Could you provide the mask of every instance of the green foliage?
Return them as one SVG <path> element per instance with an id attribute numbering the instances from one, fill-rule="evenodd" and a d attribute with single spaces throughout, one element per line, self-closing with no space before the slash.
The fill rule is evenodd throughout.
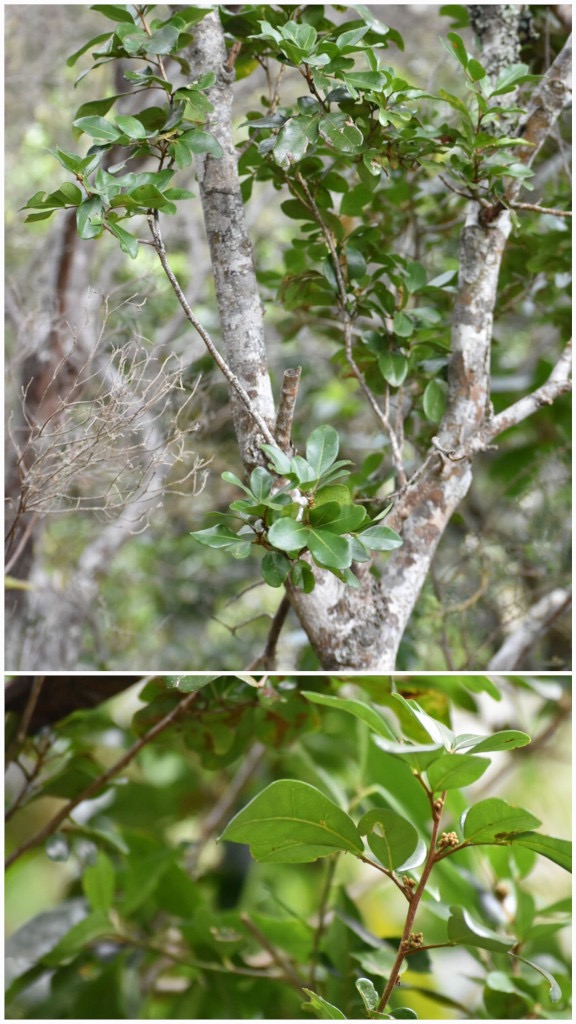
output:
<path id="1" fill-rule="evenodd" d="M 52 805 L 37 798 L 54 793 L 53 761 L 71 766 L 81 757 L 96 765 L 105 752 L 107 767 L 122 759 L 123 767 L 109 779 L 107 800 L 85 800 L 82 826 L 72 815 L 34 853 L 16 860 L 7 878 L 7 908 L 10 922 L 13 886 L 24 871 L 30 889 L 47 856 L 66 866 L 62 899 L 38 917 L 31 905 L 25 922 L 10 938 L 9 1017 L 93 1018 L 94 1009 L 76 980 L 80 970 L 118 1019 L 265 1018 L 297 1018 L 304 1009 L 322 1019 L 443 1017 L 488 1018 L 497 1005 L 501 1020 L 538 1010 L 543 1018 L 569 1019 L 569 950 L 559 938 L 569 919 L 570 902 L 559 867 L 571 843 L 537 831 L 539 818 L 505 799 L 474 796 L 473 777 L 461 771 L 465 762 L 484 766 L 487 751 L 528 764 L 515 750 L 529 739 L 520 729 L 486 733 L 474 697 L 490 680 L 436 677 L 423 701 L 443 710 L 439 718 L 405 695 L 419 690 L 418 677 L 403 679 L 401 693 L 384 677 L 318 678 L 263 677 L 156 676 L 139 689 L 140 711 L 117 699 L 118 711 L 79 711 L 23 745 L 13 771 L 28 770 L 28 781 L 9 784 L 9 853 L 38 824 L 49 833 Z M 462 947 L 471 958 L 475 995 L 458 1002 L 459 982 L 450 969 L 452 947 Z M 153 738 L 148 732 L 184 699 L 194 700 L 188 712 Z M 478 734 L 458 732 L 462 707 L 478 721 Z M 414 729 L 438 739 L 424 755 Z M 397 970 L 402 980 L 383 1004 L 384 989 Z M 544 886 L 530 878 L 539 853 Z M 440 790 L 439 764 L 452 785 Z M 163 980 L 157 987 L 144 984 L 151 974 Z M 363 886 L 355 886 L 356 865 L 362 869 Z M 367 901 L 361 893 L 371 875 Z"/>
<path id="2" fill-rule="evenodd" d="M 340 439 L 334 428 L 326 425 L 315 429 L 306 442 L 306 458 L 299 456 L 290 458 L 277 447 L 262 444 L 273 473 L 257 466 L 251 474 L 249 487 L 227 470 L 222 475 L 224 480 L 241 488 L 248 497 L 232 502 L 229 515 L 218 514 L 218 525 L 191 534 L 196 540 L 209 547 L 229 549 L 231 557 L 244 558 L 256 544 L 268 550 L 261 562 L 262 577 L 269 586 L 280 587 L 289 579 L 294 586 L 307 592 L 313 589 L 315 581 L 304 555 L 308 552 L 315 564 L 330 571 L 349 585 L 359 587 L 359 582 L 350 568 L 352 562 L 367 562 L 373 551 L 389 551 L 402 545 L 402 539 L 393 529 L 375 525 L 390 509 L 391 505 L 372 520 L 363 507 L 353 502 L 349 488 L 334 483 L 350 476 L 349 460 L 337 460 Z M 237 519 L 244 523 L 237 533 L 232 527 Z"/>

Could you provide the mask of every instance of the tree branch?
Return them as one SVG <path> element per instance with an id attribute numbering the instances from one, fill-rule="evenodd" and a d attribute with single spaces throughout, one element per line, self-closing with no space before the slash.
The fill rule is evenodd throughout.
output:
<path id="1" fill-rule="evenodd" d="M 154 213 L 149 215 L 148 220 L 156 251 L 163 269 L 187 319 L 202 339 L 214 361 L 227 380 L 233 393 L 237 395 L 266 440 L 270 444 L 276 444 L 275 439 L 266 422 L 260 415 L 239 379 L 219 352 L 211 337 L 197 318 L 188 303 L 179 283 L 168 262 L 166 251 L 160 230 L 158 215 Z"/>
<path id="2" fill-rule="evenodd" d="M 527 654 L 547 629 L 560 615 L 569 610 L 572 600 L 571 591 L 560 588 L 555 588 L 536 603 L 506 639 L 500 648 L 489 662 L 488 669 L 492 671 L 513 671 L 525 666 L 525 659 Z"/>
<path id="3" fill-rule="evenodd" d="M 268 370 L 262 307 L 255 271 L 251 239 L 248 232 L 237 167 L 237 156 L 232 130 L 232 113 L 234 72 L 226 67 L 231 55 L 227 51 L 219 11 L 210 11 L 195 27 L 191 52 L 196 74 L 215 72 L 216 83 L 206 92 L 214 108 L 208 113 L 204 127 L 218 140 L 222 150 L 222 156 L 200 155 L 195 158 L 205 225 L 209 243 L 220 321 L 224 358 L 243 389 L 251 397 L 249 409 L 237 388 L 231 388 L 231 401 L 235 428 L 244 465 L 249 469 L 262 462 L 261 441 L 270 438 L 275 420 L 274 403 Z"/>
<path id="4" fill-rule="evenodd" d="M 486 438 L 492 438 L 520 422 L 533 414 L 540 408 L 546 405 L 550 405 L 562 394 L 570 390 L 571 365 L 572 361 L 572 342 L 569 342 L 552 371 L 547 381 L 533 392 L 525 396 L 494 417 L 487 423 L 485 432 Z"/>
<path id="5" fill-rule="evenodd" d="M 88 784 L 81 793 L 67 802 L 49 822 L 26 840 L 6 859 L 5 868 L 9 867 L 26 852 L 41 844 L 52 835 L 78 805 L 93 796 L 116 775 L 131 762 L 140 750 L 186 713 L 197 698 L 199 692 L 194 692 L 186 695 L 174 708 L 152 727 L 110 768 Z"/>

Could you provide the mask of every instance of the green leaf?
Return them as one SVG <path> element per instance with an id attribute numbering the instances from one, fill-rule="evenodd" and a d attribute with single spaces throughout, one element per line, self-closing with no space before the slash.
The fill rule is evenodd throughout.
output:
<path id="1" fill-rule="evenodd" d="M 393 693 L 392 696 L 394 700 L 401 704 L 426 732 L 434 742 L 440 742 L 448 751 L 452 748 L 454 741 L 454 733 L 445 725 L 440 721 L 427 714 L 419 704 L 414 700 L 406 700 L 400 693 Z"/>
<path id="2" fill-rule="evenodd" d="M 371 850 L 378 858 L 380 862 L 390 870 L 394 870 L 401 867 L 411 856 L 417 848 L 419 839 L 417 831 L 409 821 L 393 810 L 382 808 L 368 810 L 358 822 L 358 830 L 361 835 L 366 835 Z"/>
<path id="3" fill-rule="evenodd" d="M 328 531 L 310 527 L 308 531 L 308 540 L 307 545 L 315 561 L 322 567 L 333 569 L 346 569 L 352 564 L 352 552 L 349 540 Z"/>
<path id="4" fill-rule="evenodd" d="M 487 73 L 484 67 L 475 59 L 470 59 L 467 64 L 466 70 L 472 81 L 475 82 L 485 78 Z"/>
<path id="5" fill-rule="evenodd" d="M 107 222 L 109 230 L 119 239 L 121 250 L 134 259 L 138 256 L 139 243 L 137 238 L 129 232 L 110 220 Z"/>
<path id="6" fill-rule="evenodd" d="M 375 734 L 396 741 L 395 734 L 382 715 L 372 706 L 362 701 L 355 699 L 347 699 L 311 691 L 302 691 L 302 695 L 314 703 L 337 709 L 350 714 L 367 724 Z"/>
<path id="7" fill-rule="evenodd" d="M 294 587 L 301 590 L 305 593 L 309 593 L 313 591 L 315 587 L 315 578 L 312 570 L 308 563 L 303 560 L 299 560 L 292 565 L 290 572 L 290 580 Z"/>
<path id="8" fill-rule="evenodd" d="M 385 380 L 393 387 L 400 387 L 406 378 L 409 367 L 409 361 L 403 354 L 392 352 L 383 352 L 378 354 L 378 365 Z"/>
<path id="9" fill-rule="evenodd" d="M 112 31 L 111 32 L 103 33 L 91 38 L 88 42 L 85 43 L 67 59 L 66 63 L 69 67 L 73 66 L 81 55 L 82 55 L 94 45 L 98 46 L 101 43 L 109 39 L 113 35 Z"/>
<path id="10" fill-rule="evenodd" d="M 279 863 L 296 863 L 312 861 L 340 850 L 362 856 L 364 851 L 360 834 L 351 818 L 320 791 L 310 784 L 294 780 L 281 780 L 272 783 L 252 800 L 231 821 L 220 836 L 222 840 L 249 844 L 255 860 Z"/>
<path id="11" fill-rule="evenodd" d="M 530 831 L 517 833 L 508 837 L 507 841 L 511 844 L 529 849 L 549 859 L 568 871 L 572 872 L 572 846 L 571 841 Z"/>
<path id="12" fill-rule="evenodd" d="M 311 527 L 324 529 L 339 535 L 351 532 L 360 527 L 367 517 L 366 511 L 362 506 L 354 505 L 341 506 L 336 502 L 326 502 L 314 507 L 310 511 L 309 519 Z"/>
<path id="13" fill-rule="evenodd" d="M 466 749 L 470 753 L 490 752 L 508 750 L 525 746 L 531 742 L 530 736 L 523 732 L 515 730 L 502 730 L 488 737 L 463 736 L 457 736 L 453 747 L 458 750 Z"/>
<path id="14" fill-rule="evenodd" d="M 207 153 L 217 159 L 220 159 L 223 155 L 223 150 L 217 139 L 209 132 L 199 128 L 195 128 L 183 133 L 180 137 L 179 142 L 187 147 L 192 154 L 202 154 Z"/>
<path id="15" fill-rule="evenodd" d="M 285 169 L 289 169 L 290 165 L 299 161 L 305 156 L 310 140 L 306 131 L 307 122 L 300 118 L 294 117 L 288 119 L 278 134 L 273 150 L 273 156 L 277 163 Z"/>
<path id="16" fill-rule="evenodd" d="M 347 1019 L 345 1015 L 335 1006 L 308 988 L 301 989 L 309 998 L 309 1002 L 302 1004 L 302 1008 L 309 1012 L 311 1008 L 319 1019 Z"/>
<path id="17" fill-rule="evenodd" d="M 154 31 L 144 47 L 146 53 L 152 55 L 163 55 L 171 53 L 178 40 L 180 34 L 179 29 L 174 25 L 170 24 L 166 24 Z"/>
<path id="18" fill-rule="evenodd" d="M 268 541 L 275 547 L 283 551 L 292 552 L 296 552 L 308 546 L 310 532 L 306 526 L 289 517 L 283 517 L 273 523 L 268 532 Z"/>
<path id="19" fill-rule="evenodd" d="M 551 1002 L 558 1002 L 562 997 L 562 993 L 561 989 L 553 975 L 540 965 L 517 954 L 510 951 L 509 955 L 521 961 L 542 975 L 550 984 L 549 997 Z"/>
<path id="20" fill-rule="evenodd" d="M 128 10 L 123 7 L 115 5 L 101 4 L 103 5 L 91 5 L 91 9 L 97 11 L 112 20 L 118 22 L 122 22 L 130 24 L 135 24 L 133 17 Z"/>
<path id="21" fill-rule="evenodd" d="M 423 408 L 424 414 L 429 422 L 435 423 L 439 422 L 443 415 L 446 407 L 447 387 L 444 381 L 433 379 L 427 385 L 424 391 L 423 398 Z"/>
<path id="22" fill-rule="evenodd" d="M 271 445 L 262 443 L 260 447 L 268 457 L 271 464 L 278 475 L 285 476 L 290 473 L 291 465 L 291 460 L 281 449 Z"/>
<path id="23" fill-rule="evenodd" d="M 115 872 L 111 861 L 104 853 L 100 851 L 95 863 L 85 868 L 82 875 L 82 887 L 93 911 L 108 911 L 112 906 L 115 888 Z"/>
<path id="24" fill-rule="evenodd" d="M 193 537 L 200 543 L 211 548 L 222 548 L 229 547 L 233 544 L 238 544 L 241 539 L 233 530 L 221 524 L 199 531 L 195 531 L 190 534 Z"/>
<path id="25" fill-rule="evenodd" d="M 346 485 L 342 484 L 336 484 L 320 487 L 315 493 L 315 506 L 316 508 L 326 503 L 333 502 L 337 502 L 339 506 L 348 506 L 352 504 L 352 497 L 350 491 Z"/>
<path id="26" fill-rule="evenodd" d="M 127 135 L 130 138 L 139 139 L 143 139 L 147 137 L 148 133 L 143 124 L 135 117 L 127 115 L 117 115 L 115 119 L 116 124 L 123 134 Z"/>
<path id="27" fill-rule="evenodd" d="M 541 824 L 540 820 L 526 810 L 514 806 L 499 798 L 488 798 L 474 805 L 464 812 L 461 824 L 465 839 L 472 843 L 488 843 L 506 841 L 515 833 L 525 832 L 533 829 Z"/>
<path id="28" fill-rule="evenodd" d="M 440 792 L 450 789 L 463 787 L 469 785 L 481 777 L 491 763 L 490 759 L 460 754 L 450 753 L 429 764 L 426 770 L 429 782 L 434 792 Z"/>
<path id="29" fill-rule="evenodd" d="M 412 768 L 420 772 L 425 770 L 432 761 L 436 760 L 443 749 L 441 743 L 427 744 L 418 744 L 398 741 L 394 742 L 376 735 L 373 739 L 377 746 L 387 753 L 405 762 Z"/>
<path id="30" fill-rule="evenodd" d="M 41 963 L 49 967 L 55 967 L 71 959 L 89 943 L 100 937 L 112 935 L 114 930 L 106 913 L 99 911 L 90 914 L 71 928 L 69 932 L 54 946 L 52 950 L 40 958 Z"/>
<path id="31" fill-rule="evenodd" d="M 274 478 L 265 468 L 258 466 L 253 471 L 250 478 L 250 487 L 258 502 L 264 501 L 270 494 L 274 482 Z"/>
<path id="32" fill-rule="evenodd" d="M 100 199 L 96 196 L 86 200 L 78 207 L 76 216 L 78 233 L 81 238 L 88 239 L 99 236 L 102 232 L 102 204 Z"/>
<path id="33" fill-rule="evenodd" d="M 290 560 L 284 555 L 279 552 L 266 552 L 261 563 L 261 572 L 264 579 L 267 584 L 272 587 L 277 588 L 283 585 L 290 572 L 291 566 Z"/>
<path id="34" fill-rule="evenodd" d="M 353 216 L 360 215 L 364 207 L 374 199 L 374 192 L 365 185 L 359 184 L 344 195 L 341 202 L 340 213 L 344 216 Z"/>
<path id="35" fill-rule="evenodd" d="M 476 921 L 467 910 L 457 906 L 450 907 L 451 914 L 447 926 L 448 937 L 453 943 L 468 945 L 484 949 L 500 952 L 507 952 L 515 943 L 515 939 L 507 936 L 503 936 Z"/>
<path id="36" fill-rule="evenodd" d="M 321 134 L 326 141 L 341 153 L 355 153 L 362 145 L 364 140 L 361 132 L 356 126 L 348 123 L 347 115 L 336 113 L 331 113 L 320 120 L 318 128 Z"/>
<path id="37" fill-rule="evenodd" d="M 355 984 L 357 989 L 363 1001 L 366 1011 L 370 1017 L 372 1011 L 377 1009 L 379 1002 L 379 995 L 372 981 L 367 978 L 357 978 Z"/>
<path id="38" fill-rule="evenodd" d="M 197 692 L 219 677 L 218 673 L 209 675 L 169 675 L 165 677 L 165 685 L 168 690 L 175 690 L 187 694 Z"/>
<path id="39" fill-rule="evenodd" d="M 395 334 L 399 337 L 408 338 L 414 333 L 415 326 L 413 320 L 408 315 L 403 312 L 395 312 L 393 319 L 393 329 Z"/>
<path id="40" fill-rule="evenodd" d="M 339 449 L 339 437 L 337 432 L 331 425 L 324 425 L 314 429 L 306 441 L 306 459 L 315 471 L 315 475 L 318 479 L 330 468 L 336 459 Z"/>
<path id="41" fill-rule="evenodd" d="M 291 461 L 290 466 L 290 470 L 299 486 L 310 484 L 314 484 L 318 479 L 316 471 L 308 462 L 308 461 L 300 456 L 294 456 Z"/>
<path id="42" fill-rule="evenodd" d="M 390 551 L 402 546 L 403 540 L 395 531 L 388 527 L 382 526 L 371 526 L 360 534 L 358 539 L 370 549 L 378 551 Z"/>
<path id="43" fill-rule="evenodd" d="M 449 49 L 456 57 L 463 68 L 467 68 L 469 58 L 462 38 L 457 34 L 453 32 L 447 33 L 447 38 L 449 41 Z"/>
<path id="44" fill-rule="evenodd" d="M 121 130 L 105 118 L 97 116 L 92 116 L 88 117 L 81 117 L 73 121 L 74 126 L 93 138 L 96 142 L 105 143 L 115 142 L 122 134 Z"/>

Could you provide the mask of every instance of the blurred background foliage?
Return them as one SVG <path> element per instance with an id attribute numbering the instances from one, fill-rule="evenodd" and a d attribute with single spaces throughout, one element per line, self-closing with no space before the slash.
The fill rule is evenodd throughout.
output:
<path id="1" fill-rule="evenodd" d="M 266 676 L 258 689 L 238 677 L 216 677 L 201 688 L 188 714 L 150 743 L 92 799 L 83 801 L 45 845 L 20 856 L 9 869 L 6 883 L 8 1019 L 279 1019 L 302 1018 L 302 981 L 352 1018 L 365 1016 L 354 979 L 367 975 L 381 992 L 404 922 L 406 903 L 389 880 L 349 855 L 340 855 L 305 864 L 253 863 L 246 846 L 216 840 L 235 813 L 274 779 L 292 778 L 311 783 L 357 819 L 370 806 L 390 806 L 407 816 L 427 839 L 430 813 L 426 797 L 404 762 L 384 753 L 371 740 L 366 724 L 340 711 L 308 702 L 301 690 L 364 700 L 378 706 L 393 726 L 412 734 L 415 723 L 396 712 L 391 678 L 322 676 Z M 413 956 L 391 1005 L 409 1007 L 425 1019 L 570 1019 L 569 885 L 565 871 L 526 849 L 486 846 L 459 853 L 435 866 L 416 920 L 428 943 L 445 941 L 448 906 L 461 905 L 490 927 L 518 937 L 517 951 L 551 972 L 561 988 L 561 1001 L 550 1003 L 549 984 L 534 971 L 500 953 L 471 947 L 433 950 Z M 506 727 L 529 732 L 532 744 L 511 752 L 493 754 L 487 774 L 472 786 L 449 791 L 442 827 L 458 829 L 461 811 L 486 797 L 500 796 L 537 814 L 545 833 L 568 837 L 570 800 L 570 678 L 566 676 L 410 676 L 396 677 L 397 690 L 458 731 L 486 734 Z M 7 850 L 9 855 L 98 774 L 109 767 L 182 699 L 158 676 L 91 710 L 79 710 L 28 738 L 13 755 L 7 778 Z M 324 933 L 316 930 L 320 913 L 327 915 Z M 7 747 L 15 734 L 11 714 Z M 192 688 L 207 681 L 188 676 Z M 81 689 L 82 675 L 70 680 Z"/>
<path id="2" fill-rule="evenodd" d="M 99 599 L 85 625 L 81 667 L 130 669 L 134 663 L 168 670 L 188 663 L 232 669 L 249 662 L 261 651 L 279 596 L 242 562 L 231 563 L 225 553 L 200 547 L 188 534 L 209 524 L 207 512 L 226 508 L 237 492 L 219 478 L 223 470 L 237 468 L 237 447 L 228 413 L 226 388 L 197 339 L 186 330 L 149 250 L 128 261 L 105 236 L 97 245 L 82 243 L 90 282 L 97 293 L 110 296 L 111 312 L 102 343 L 110 348 L 137 340 L 144 350 L 155 342 L 182 359 L 185 393 L 175 396 L 176 407 L 198 385 L 187 415 L 194 450 L 209 464 L 205 489 L 197 496 L 169 480 L 163 500 L 146 529 L 126 542 L 101 578 Z M 554 585 L 564 587 L 569 577 L 570 511 L 569 400 L 566 396 L 501 437 L 498 450 L 476 458 L 474 485 L 445 535 L 400 650 L 398 668 L 480 669 L 501 644 L 507 628 Z M 79 104 L 116 89 L 105 66 L 75 85 L 79 67 L 66 67 L 66 57 L 103 28 L 101 15 L 86 6 L 6 5 L 6 173 L 8 352 L 6 391 L 9 409 L 18 408 L 18 365 L 45 313 L 60 225 L 43 222 L 24 227 L 18 210 L 35 190 L 54 188 L 62 176 L 49 149 L 77 147 L 70 125 Z M 385 438 L 378 432 L 353 383 L 335 367 L 335 326 L 312 313 L 276 301 L 277 286 L 295 259 L 296 222 L 282 215 L 280 204 L 287 197 L 266 181 L 256 181 L 247 207 L 265 306 L 272 380 L 277 394 L 284 369 L 305 360 L 295 425 L 296 444 L 320 423 L 334 423 L 343 438 L 343 455 L 358 467 L 358 486 L 386 476 Z M 569 328 L 570 234 L 565 220 L 522 213 L 522 233 L 512 238 L 504 260 L 493 344 L 493 383 L 496 411 L 546 380 Z M 388 246 L 411 225 L 418 257 L 432 274 L 456 269 L 464 199 L 408 172 L 390 182 L 384 213 L 390 233 L 382 242 Z M 459 90 L 457 72 L 436 40 L 454 25 L 472 51 L 474 43 L 464 6 L 372 5 L 372 11 L 404 36 L 405 51 L 391 47 L 386 57 L 415 87 Z M 177 220 L 166 219 L 166 236 L 175 269 L 200 320 L 218 338 L 217 317 L 199 203 L 192 201 Z M 45 567 L 63 590 L 82 552 L 102 527 L 97 513 L 65 513 L 56 507 L 46 517 L 38 549 Z M 568 201 L 569 121 L 562 121 L 536 176 L 536 197 L 542 204 Z M 531 6 L 532 24 L 521 57 L 540 72 L 562 43 L 562 29 L 547 5 Z M 560 617 L 530 653 L 525 669 L 552 670 L 569 666 L 570 626 Z M 281 639 L 278 664 L 308 670 L 317 666 L 304 633 L 291 612 Z M 245 111 L 258 110 L 265 83 L 261 69 L 237 82 L 236 124 L 239 141 L 246 138 Z M 408 442 L 427 441 L 434 428 L 416 410 L 407 425 Z M 449 339 L 450 292 L 437 292 L 441 319 L 436 335 Z M 290 100 L 297 94 L 297 77 L 288 68 L 282 86 Z M 372 488 L 374 500 L 385 500 L 387 485 Z M 192 186 L 190 173 L 179 172 L 179 184 Z M 348 18 L 344 8 L 337 8 L 335 17 Z"/>

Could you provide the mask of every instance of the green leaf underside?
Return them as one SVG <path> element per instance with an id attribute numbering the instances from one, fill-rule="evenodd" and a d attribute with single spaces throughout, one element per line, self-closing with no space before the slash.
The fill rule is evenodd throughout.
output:
<path id="1" fill-rule="evenodd" d="M 570 841 L 563 839 L 530 831 L 513 834 L 507 841 L 511 844 L 523 847 L 533 851 L 547 858 L 568 871 L 572 872 L 572 845 Z"/>
<path id="2" fill-rule="evenodd" d="M 552 1002 L 558 1002 L 562 997 L 562 992 L 558 984 L 552 974 L 539 964 L 511 952 L 510 955 L 521 961 L 542 975 L 550 984 L 549 997 Z"/>
<path id="3" fill-rule="evenodd" d="M 269 785 L 232 819 L 220 837 L 224 840 L 249 844 L 255 860 L 280 863 L 294 863 L 312 861 L 340 850 L 358 855 L 363 855 L 363 844 L 359 831 L 350 817 L 313 785 L 295 780 L 280 780 Z"/>
<path id="4" fill-rule="evenodd" d="M 419 839 L 417 831 L 409 821 L 393 810 L 387 809 L 372 809 L 364 814 L 358 823 L 358 829 L 361 834 L 367 836 L 368 844 L 381 863 L 391 870 L 401 867 L 410 858 L 417 848 Z"/>
<path id="5" fill-rule="evenodd" d="M 454 906 L 450 908 L 451 912 L 447 927 L 448 938 L 454 943 L 474 946 L 480 948 L 495 951 L 506 952 L 515 944 L 515 939 L 507 936 L 503 936 L 475 920 L 468 911 L 460 907 Z"/>
<path id="6" fill-rule="evenodd" d="M 376 734 L 394 741 L 395 737 L 393 731 L 380 713 L 367 703 L 354 699 L 346 699 L 309 691 L 302 691 L 302 695 L 312 702 L 318 704 L 341 710 L 354 716 L 366 723 Z"/>
<path id="7" fill-rule="evenodd" d="M 347 1019 L 345 1015 L 336 1007 L 323 998 L 306 987 L 301 990 L 308 996 L 310 1001 L 302 1004 L 302 1008 L 308 1011 L 313 1010 L 319 1019 Z"/>

